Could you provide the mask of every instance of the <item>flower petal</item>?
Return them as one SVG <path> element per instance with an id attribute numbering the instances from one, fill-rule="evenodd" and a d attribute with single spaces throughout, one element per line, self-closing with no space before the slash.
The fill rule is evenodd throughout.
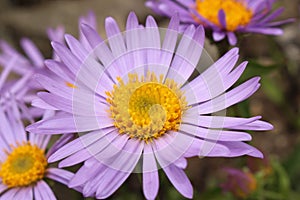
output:
<path id="1" fill-rule="evenodd" d="M 168 166 L 163 168 L 163 169 L 167 176 L 170 181 L 179 192 L 185 197 L 191 199 L 193 198 L 193 188 L 190 181 L 182 169 L 179 168 L 172 164 Z"/>
<path id="2" fill-rule="evenodd" d="M 149 145 L 145 145 L 144 149 L 143 158 L 143 191 L 146 198 L 147 199 L 155 199 L 158 193 L 159 187 L 159 178 L 157 169 L 156 160 L 153 153 L 152 147 Z"/>

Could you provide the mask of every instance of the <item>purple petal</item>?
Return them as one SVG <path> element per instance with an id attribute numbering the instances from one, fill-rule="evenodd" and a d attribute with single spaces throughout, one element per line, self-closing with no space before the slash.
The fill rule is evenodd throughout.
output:
<path id="1" fill-rule="evenodd" d="M 197 27 L 196 31 L 195 29 L 194 31 L 194 26 L 190 26 L 185 32 L 181 40 L 177 49 L 176 54 L 172 62 L 170 70 L 168 74 L 168 77 L 172 78 L 176 77 L 177 83 L 179 84 L 183 84 L 189 77 L 196 67 L 198 63 L 203 48 L 204 38 L 204 31 L 202 26 Z"/>
<path id="2" fill-rule="evenodd" d="M 80 137 L 66 144 L 60 148 L 49 157 L 48 162 L 54 162 L 60 160 L 77 152 L 81 150 L 94 143 L 112 131 L 112 129 L 108 129 L 105 131 L 97 131 L 91 132 L 81 136 Z"/>
<path id="3" fill-rule="evenodd" d="M 93 162 L 91 165 L 86 162 L 83 165 L 74 175 L 70 182 L 69 182 L 68 186 L 72 188 L 77 187 L 83 184 L 88 187 L 88 184 L 96 185 L 92 183 L 97 177 L 106 167 L 106 166 L 98 162 L 100 161 L 97 160 L 92 158 Z M 88 194 L 87 196 L 89 196 Z"/>
<path id="4" fill-rule="evenodd" d="M 248 98 L 250 96 L 258 89 L 260 85 L 259 82 L 260 78 L 258 77 L 254 77 L 233 89 L 211 100 L 206 102 L 199 105 L 197 105 L 190 109 L 191 111 L 195 111 L 199 113 L 200 114 L 204 114 L 213 113 L 229 107 Z"/>
<path id="5" fill-rule="evenodd" d="M 73 173 L 62 169 L 54 168 L 48 168 L 47 171 L 46 177 L 61 183 L 65 185 L 68 185 L 69 182 L 74 175 Z"/>
<path id="6" fill-rule="evenodd" d="M 246 67 L 246 63 L 243 63 L 230 73 L 239 58 L 238 53 L 238 49 L 234 48 L 227 53 L 223 56 L 199 76 L 189 83 L 185 85 L 182 89 L 183 90 L 188 101 L 190 105 L 192 104 L 201 102 L 209 100 L 219 95 L 229 88 L 239 77 L 242 73 Z"/>
<path id="7" fill-rule="evenodd" d="M 162 46 L 161 58 L 160 59 L 161 65 L 166 66 L 170 66 L 174 53 L 177 41 L 179 28 L 179 20 L 178 15 L 174 15 L 171 19 L 167 31 L 166 29 L 166 33 Z"/>
<path id="8" fill-rule="evenodd" d="M 7 189 L 9 188 L 5 185 L 1 183 L 0 184 L 0 194 L 1 194 Z"/>
<path id="9" fill-rule="evenodd" d="M 227 25 L 226 24 L 226 15 L 224 10 L 222 9 L 220 9 L 218 13 L 218 19 L 222 27 L 222 28 L 226 29 Z"/>
<path id="10" fill-rule="evenodd" d="M 82 45 L 79 41 L 75 39 L 72 35 L 66 34 L 65 37 L 65 39 L 72 53 L 82 62 L 83 62 L 86 57 L 87 57 L 89 53 Z"/>
<path id="11" fill-rule="evenodd" d="M 235 131 L 218 130 L 202 128 L 196 125 L 185 124 L 181 124 L 180 129 L 181 132 L 184 132 L 201 138 L 206 139 L 217 141 L 249 141 L 253 138 L 248 133 Z"/>
<path id="12" fill-rule="evenodd" d="M 23 187 L 14 195 L 13 199 L 31 200 L 33 200 L 33 188 L 30 186 L 26 186 L 28 187 Z"/>
<path id="13" fill-rule="evenodd" d="M 153 152 L 152 147 L 149 145 L 145 145 L 144 149 L 143 158 L 143 191 L 146 198 L 147 199 L 155 199 L 158 193 L 159 187 L 159 179 L 156 162 Z"/>
<path id="14" fill-rule="evenodd" d="M 35 188 L 34 189 L 34 195 L 36 200 L 56 200 L 56 198 L 53 192 L 46 182 L 42 180 L 40 181 L 38 181 Z"/>
<path id="15" fill-rule="evenodd" d="M 235 34 L 236 33 L 231 32 L 227 32 L 228 41 L 230 45 L 235 46 L 237 42 L 237 38 Z"/>
<path id="16" fill-rule="evenodd" d="M 193 198 L 193 188 L 188 178 L 182 169 L 179 168 L 174 165 L 170 165 L 164 168 L 163 169 L 167 176 L 170 181 L 179 192 L 185 197 L 191 199 Z"/>
<path id="17" fill-rule="evenodd" d="M 75 134 L 65 134 L 61 136 L 51 147 L 47 152 L 47 156 L 48 158 L 55 152 L 59 149 L 61 148 L 68 143 L 75 139 Z M 32 135 L 39 135 L 37 134 L 29 134 Z"/>
<path id="18" fill-rule="evenodd" d="M 227 128 L 234 129 L 234 127 L 244 125 L 249 124 L 258 120 L 261 119 L 261 116 L 258 116 L 250 118 L 229 117 L 225 116 L 207 116 L 197 115 L 197 113 L 193 114 L 188 114 L 184 115 L 182 121 L 185 123 L 193 124 L 198 125 L 202 127 L 213 128 Z"/>
<path id="19" fill-rule="evenodd" d="M 225 38 L 226 34 L 223 32 L 217 32 L 215 31 L 212 33 L 214 41 L 218 42 L 219 41 L 223 40 Z"/>
<path id="20" fill-rule="evenodd" d="M 105 198 L 109 197 L 112 193 L 116 191 L 128 177 L 136 165 L 141 155 L 144 145 L 145 144 L 137 140 L 131 139 L 133 140 L 128 140 L 127 144 L 125 145 L 124 149 L 114 160 L 111 166 L 117 166 L 120 168 L 115 169 L 108 167 L 107 168 L 105 173 L 96 193 L 96 197 L 99 198 Z"/>
<path id="21" fill-rule="evenodd" d="M 236 157 L 246 155 L 253 156 L 251 157 L 263 158 L 263 154 L 260 151 L 253 147 L 243 142 L 219 142 L 219 143 L 224 145 L 229 148 L 230 152 L 229 154 L 223 156 L 228 157 Z"/>
<path id="22" fill-rule="evenodd" d="M 3 194 L 1 194 L 1 200 L 10 200 L 14 199 L 14 197 L 19 191 L 20 190 L 22 189 L 20 188 L 12 188 L 8 190 Z"/>
<path id="23" fill-rule="evenodd" d="M 24 50 L 24 51 L 27 55 L 32 61 L 35 66 L 40 68 L 44 66 L 44 59 L 41 53 L 31 40 L 27 39 L 28 38 L 23 38 L 21 41 L 21 45 Z"/>
<path id="24" fill-rule="evenodd" d="M 274 28 L 262 27 L 263 28 L 259 27 L 249 27 L 246 29 L 244 29 L 248 32 L 258 33 L 272 35 L 282 35 L 283 33 L 282 29 L 278 28 Z"/>
<path id="25" fill-rule="evenodd" d="M 14 137 L 16 133 L 14 133 L 10 124 L 8 120 L 6 115 L 5 115 L 4 111 L 1 106 L 0 109 L 0 119 L 1 123 L 0 130 L 0 136 L 5 142 L 6 140 L 6 144 L 16 144 L 16 138 Z"/>
<path id="26" fill-rule="evenodd" d="M 95 130 L 105 128 L 112 127 L 113 123 L 112 119 L 111 119 L 106 116 L 100 117 L 92 117 L 67 115 L 63 115 L 59 116 L 58 115 L 46 120 L 42 120 L 34 124 L 30 125 L 26 128 L 26 130 L 33 133 L 46 134 L 56 134 L 67 133 L 82 132 Z"/>
<path id="27" fill-rule="evenodd" d="M 57 54 L 63 62 L 75 76 L 80 68 L 81 64 L 80 60 L 76 57 L 72 53 L 68 48 L 61 44 L 57 42 L 53 42 L 51 43 L 53 48 Z"/>

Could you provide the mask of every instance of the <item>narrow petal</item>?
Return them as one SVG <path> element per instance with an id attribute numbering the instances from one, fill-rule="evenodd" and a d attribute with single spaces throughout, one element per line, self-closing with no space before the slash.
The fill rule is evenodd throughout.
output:
<path id="1" fill-rule="evenodd" d="M 258 77 L 254 77 L 235 88 L 211 100 L 191 108 L 191 110 L 197 110 L 196 112 L 200 114 L 204 114 L 213 113 L 229 107 L 235 104 L 244 100 L 250 96 L 258 89 L 260 85 L 259 82 L 260 78 Z"/>
<path id="2" fill-rule="evenodd" d="M 109 197 L 112 193 L 116 191 L 128 177 L 136 165 L 141 155 L 144 145 L 145 144 L 141 142 L 136 140 L 129 140 L 125 146 L 123 151 L 116 157 L 110 166 L 116 166 L 119 168 L 113 168 L 107 167 L 107 168 L 101 183 L 100 184 L 96 193 L 96 197 L 99 198 L 105 198 Z"/>
<path id="3" fill-rule="evenodd" d="M 91 132 L 81 136 L 78 138 L 64 145 L 55 152 L 49 157 L 48 162 L 54 162 L 60 160 L 77 152 L 85 148 L 94 143 L 112 131 L 112 129 L 108 129 L 105 131 L 97 131 Z"/>
<path id="4" fill-rule="evenodd" d="M 85 162 L 81 168 L 75 173 L 73 177 L 70 181 L 68 185 L 68 186 L 72 188 L 77 187 L 83 184 L 86 185 L 90 183 L 94 180 L 96 179 L 96 177 L 107 167 L 103 164 L 99 163 L 99 161 L 95 159 L 91 158 L 93 161 L 92 165 L 86 162 Z M 87 184 L 84 183 L 88 182 L 87 183 Z M 94 183 L 93 185 L 95 185 Z"/>
<path id="5" fill-rule="evenodd" d="M 61 183 L 65 185 L 68 185 L 69 182 L 74 175 L 73 173 L 62 169 L 54 168 L 49 168 L 48 167 L 46 176 L 49 178 Z"/>
<path id="6" fill-rule="evenodd" d="M 212 129 L 202 128 L 196 125 L 185 124 L 181 124 L 180 129 L 181 132 L 183 132 L 199 137 L 203 139 L 208 139 L 216 141 L 249 141 L 252 139 L 251 135 L 245 132 L 232 131 L 222 130 L 214 130 Z"/>
<path id="7" fill-rule="evenodd" d="M 223 40 L 225 38 L 226 34 L 223 32 L 218 32 L 214 31 L 212 35 L 213 35 L 214 42 L 215 41 L 217 42 Z"/>
<path id="8" fill-rule="evenodd" d="M 14 199 L 30 200 L 33 200 L 33 190 L 31 186 L 26 186 L 28 187 L 24 187 L 17 192 L 13 198 Z"/>
<path id="9" fill-rule="evenodd" d="M 35 66 L 40 68 L 44 66 L 44 59 L 41 53 L 31 40 L 27 39 L 28 38 L 23 38 L 21 41 L 21 45 L 24 50 L 24 51 L 27 55 L 32 61 Z"/>
<path id="10" fill-rule="evenodd" d="M 1 194 L 1 200 L 10 200 L 14 199 L 14 196 L 19 192 L 20 188 L 13 188 L 8 190 L 3 194 Z"/>
<path id="11" fill-rule="evenodd" d="M 222 9 L 220 10 L 219 10 L 218 14 L 218 18 L 220 23 L 222 27 L 222 28 L 226 29 L 227 25 L 226 24 L 226 15 L 224 10 Z"/>
<path id="12" fill-rule="evenodd" d="M 185 197 L 191 199 L 193 198 L 193 188 L 190 181 L 182 169 L 179 168 L 174 165 L 170 165 L 164 168 L 163 169 L 167 176 L 170 181 L 179 192 Z"/>
<path id="13" fill-rule="evenodd" d="M 47 156 L 48 158 L 55 152 L 59 149 L 61 148 L 68 143 L 74 140 L 75 138 L 75 134 L 65 134 L 61 136 L 50 148 L 47 152 Z M 29 134 L 32 135 L 39 135 L 37 134 Z"/>
<path id="14" fill-rule="evenodd" d="M 30 125 L 26 128 L 26 130 L 33 133 L 50 134 L 72 133 L 77 132 L 82 132 L 95 130 L 105 128 L 112 127 L 113 125 L 113 121 L 106 116 L 100 117 L 93 117 L 66 115 L 58 115 L 46 120 L 42 120 L 34 124 Z"/>
<path id="15" fill-rule="evenodd" d="M 157 169 L 156 160 L 153 153 L 152 147 L 149 145 L 145 145 L 144 149 L 143 158 L 143 191 L 146 198 L 147 199 L 155 199 L 158 193 L 159 187 L 159 178 Z"/>
<path id="16" fill-rule="evenodd" d="M 39 200 L 39 197 L 42 200 L 56 200 L 56 198 L 53 192 L 46 182 L 42 180 L 38 182 L 37 183 L 37 184 L 35 188 L 34 189 L 34 195 L 37 200 Z"/>
<path id="17" fill-rule="evenodd" d="M 283 30 L 278 28 L 272 28 L 264 27 L 262 28 L 258 27 L 253 27 L 245 29 L 249 32 L 258 33 L 272 35 L 281 35 L 283 34 Z"/>
<path id="18" fill-rule="evenodd" d="M 236 33 L 230 32 L 228 32 L 227 35 L 229 44 L 233 46 L 235 46 L 237 42 L 237 38 L 235 34 Z"/>
<path id="19" fill-rule="evenodd" d="M 78 40 L 77 40 L 72 36 L 68 34 L 66 34 L 65 37 L 65 39 L 72 53 L 82 62 L 83 62 L 86 57 L 87 57 L 89 53 L 85 48 L 85 47 L 82 46 Z"/>
<path id="20" fill-rule="evenodd" d="M 220 144 L 222 144 L 228 147 L 230 151 L 230 153 L 224 156 L 227 157 L 236 157 L 246 155 L 253 156 L 251 157 L 263 158 L 263 154 L 258 150 L 250 145 L 247 144 L 243 142 L 220 142 Z"/>

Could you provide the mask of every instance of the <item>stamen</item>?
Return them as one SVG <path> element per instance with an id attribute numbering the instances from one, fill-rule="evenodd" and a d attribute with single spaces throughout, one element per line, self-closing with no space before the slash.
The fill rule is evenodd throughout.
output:
<path id="1" fill-rule="evenodd" d="M 252 10 L 251 9 L 247 7 L 247 5 L 245 1 L 237 0 L 196 0 L 196 9 L 199 14 L 209 21 L 216 25 L 229 31 L 234 31 L 239 27 L 241 27 L 247 25 L 251 21 L 253 14 Z M 226 20 L 226 27 L 221 27 L 219 20 L 218 14 L 221 9 L 225 12 Z"/>
<path id="2" fill-rule="evenodd" d="M 12 151 L 8 155 L 6 159 L 3 163 L 0 163 L 0 178 L 2 179 L 2 183 L 9 187 L 9 188 L 14 187 L 18 187 L 27 186 L 34 183 L 43 178 L 46 170 L 47 162 L 46 158 L 44 154 L 44 151 L 35 145 L 32 145 L 28 142 L 16 147 L 12 146 Z"/>
<path id="3" fill-rule="evenodd" d="M 137 74 L 128 74 L 128 82 L 126 83 L 120 78 L 118 78 L 119 84 L 114 86 L 114 90 L 110 92 L 106 92 L 107 96 L 107 102 L 111 105 L 109 111 L 111 118 L 115 121 L 114 125 L 118 128 L 120 134 L 126 134 L 131 138 L 135 138 L 149 142 L 164 135 L 167 131 L 174 130 L 174 131 L 178 130 L 183 112 L 187 109 L 187 104 L 179 88 L 180 88 L 173 80 L 168 79 L 163 83 L 163 78 L 162 74 L 159 78 L 153 73 L 147 73 L 146 77 L 141 77 L 139 79 Z"/>

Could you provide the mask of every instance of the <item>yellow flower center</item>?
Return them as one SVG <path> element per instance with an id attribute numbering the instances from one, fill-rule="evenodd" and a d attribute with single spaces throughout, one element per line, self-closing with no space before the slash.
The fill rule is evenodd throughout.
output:
<path id="1" fill-rule="evenodd" d="M 6 160 L 2 163 L 0 163 L 0 178 L 2 179 L 2 183 L 9 187 L 18 187 L 27 186 L 38 181 L 43 178 L 46 170 L 47 165 L 47 161 L 45 156 L 44 151 L 35 145 L 31 145 L 29 142 L 17 147 L 13 147 L 12 152 L 8 155 Z"/>
<path id="2" fill-rule="evenodd" d="M 251 21 L 253 14 L 252 10 L 248 8 L 246 3 L 245 1 L 237 0 L 196 0 L 196 9 L 199 14 L 214 24 L 229 31 L 234 31 L 239 27 L 241 27 L 246 25 Z M 226 18 L 226 27 L 221 27 L 218 16 L 218 14 L 221 9 L 225 12 Z"/>
<path id="3" fill-rule="evenodd" d="M 162 75 L 159 80 L 154 73 L 148 73 L 146 77 L 139 78 L 137 74 L 128 74 L 128 82 L 125 84 L 121 78 L 118 78 L 119 84 L 114 86 L 113 92 L 106 92 L 107 96 L 107 101 L 110 105 L 110 110 L 109 110 L 111 118 L 114 119 L 114 124 L 118 129 L 120 134 L 126 134 L 131 138 L 135 138 L 149 142 L 164 135 L 167 131 L 174 130 L 174 131 L 178 130 L 183 112 L 187 109 L 187 104 L 184 97 L 177 84 L 173 80 L 169 79 L 164 80 Z"/>

